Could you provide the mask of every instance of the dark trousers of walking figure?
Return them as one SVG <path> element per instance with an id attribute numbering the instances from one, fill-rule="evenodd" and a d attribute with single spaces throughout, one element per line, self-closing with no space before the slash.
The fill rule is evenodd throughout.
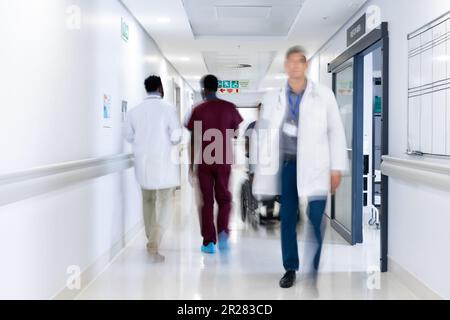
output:
<path id="1" fill-rule="evenodd" d="M 232 205 L 232 195 L 229 189 L 229 184 L 231 172 L 231 165 L 226 165 L 215 164 L 211 165 L 198 165 L 198 175 L 200 190 L 202 195 L 201 220 L 201 230 L 203 239 L 203 243 L 205 246 L 211 243 L 217 244 L 217 234 L 225 233 L 229 235 L 229 222 Z M 219 209 L 217 223 L 217 230 L 214 221 L 214 205 L 216 199 Z"/>
<path id="2" fill-rule="evenodd" d="M 283 264 L 286 271 L 299 271 L 300 267 L 300 262 L 298 250 L 297 229 L 298 222 L 299 202 L 297 183 L 297 160 L 292 160 L 283 162 L 282 173 L 282 178 L 281 215 L 281 232 Z M 326 198 L 322 197 L 315 199 L 310 199 L 308 206 L 308 216 L 314 232 L 313 243 L 314 250 L 313 259 L 314 272 L 319 268 L 322 248 L 323 238 L 322 221 L 326 206 Z"/>

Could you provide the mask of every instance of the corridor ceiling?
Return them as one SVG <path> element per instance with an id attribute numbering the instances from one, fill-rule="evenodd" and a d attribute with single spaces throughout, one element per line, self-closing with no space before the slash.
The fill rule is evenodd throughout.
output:
<path id="1" fill-rule="evenodd" d="M 244 80 L 249 82 L 248 91 L 262 91 L 268 88 L 282 85 L 285 81 L 283 63 L 286 50 L 293 45 L 300 45 L 306 48 L 310 57 L 329 39 L 365 4 L 366 0 L 162 0 L 121 0 L 156 42 L 164 55 L 194 89 L 199 90 L 199 79 L 205 74 L 214 73 L 224 80 Z"/>

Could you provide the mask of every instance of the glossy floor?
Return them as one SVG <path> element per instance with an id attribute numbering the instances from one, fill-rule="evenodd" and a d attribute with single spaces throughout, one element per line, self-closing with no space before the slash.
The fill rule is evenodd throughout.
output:
<path id="1" fill-rule="evenodd" d="M 299 230 L 299 236 L 302 270 L 299 274 L 296 286 L 288 290 L 279 288 L 278 283 L 283 273 L 279 235 L 279 226 L 277 222 L 270 222 L 256 228 L 240 221 L 239 204 L 235 203 L 232 225 L 231 250 L 228 254 L 219 253 L 213 256 L 202 254 L 200 250 L 201 241 L 198 218 L 194 206 L 184 206 L 179 199 L 179 209 L 163 241 L 161 252 L 167 258 L 164 264 L 153 264 L 147 254 L 145 246 L 146 240 L 143 232 L 125 249 L 103 273 L 79 295 L 77 299 L 169 299 L 173 300 L 220 299 L 226 300 L 249 299 L 418 299 L 411 291 L 390 273 L 382 274 L 376 272 L 379 266 L 379 232 L 373 228 L 365 227 L 366 244 L 351 247 L 335 232 L 327 226 L 322 261 L 319 275 L 315 282 L 308 271 L 309 253 L 314 244 L 304 218 Z M 235 172 L 234 194 L 238 193 L 239 172 Z"/>

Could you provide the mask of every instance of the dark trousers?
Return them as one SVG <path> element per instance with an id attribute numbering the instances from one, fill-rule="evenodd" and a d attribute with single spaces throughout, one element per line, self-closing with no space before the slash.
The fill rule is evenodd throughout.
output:
<path id="1" fill-rule="evenodd" d="M 229 184 L 231 172 L 231 165 L 215 165 L 198 165 L 198 174 L 200 189 L 202 196 L 201 221 L 201 229 L 204 245 L 208 245 L 210 243 L 217 243 L 217 234 L 214 222 L 214 199 L 217 201 L 219 209 L 218 216 L 217 227 L 219 235 L 221 232 L 229 233 L 229 222 L 232 203 L 232 195 L 229 189 Z"/>
<path id="2" fill-rule="evenodd" d="M 282 184 L 281 207 L 281 236 L 282 248 L 283 264 L 286 271 L 293 270 L 298 271 L 300 267 L 297 238 L 297 229 L 299 209 L 299 201 L 297 185 L 297 164 L 296 160 L 288 160 L 283 162 L 282 173 Z M 323 240 L 321 228 L 323 216 L 326 206 L 326 199 L 321 199 L 308 202 L 308 215 L 313 228 L 317 245 L 317 250 L 314 259 L 314 268 L 317 270 L 319 266 Z"/>

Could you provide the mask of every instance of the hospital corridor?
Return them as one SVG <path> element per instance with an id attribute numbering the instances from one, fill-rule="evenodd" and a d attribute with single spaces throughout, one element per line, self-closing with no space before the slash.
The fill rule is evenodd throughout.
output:
<path id="1" fill-rule="evenodd" d="M 450 4 L 445 0 L 15 0 L 0 0 L 0 300 L 115 301 L 174 301 L 179 315 L 208 301 L 261 302 L 267 320 L 282 308 L 276 302 L 315 300 L 450 300 Z"/>
<path id="2" fill-rule="evenodd" d="M 293 290 L 285 291 L 277 287 L 279 272 L 275 265 L 281 261 L 279 238 L 279 227 L 277 222 L 269 222 L 261 227 L 255 228 L 250 224 L 243 224 L 236 209 L 233 213 L 231 248 L 230 252 L 216 256 L 205 256 L 198 249 L 199 223 L 193 217 L 194 208 L 180 208 L 180 213 L 176 218 L 161 248 L 167 257 L 164 265 L 152 264 L 142 243 L 145 243 L 145 235 L 141 232 L 100 276 L 91 283 L 76 299 L 88 300 L 105 299 L 125 299 L 142 300 L 153 299 L 199 300 L 203 299 L 224 300 L 333 299 L 416 299 L 420 298 L 397 278 L 390 274 L 384 274 L 372 282 L 369 276 L 377 274 L 370 269 L 377 270 L 379 255 L 375 232 L 371 232 L 370 239 L 364 247 L 350 247 L 334 230 L 329 230 L 326 236 L 324 252 L 325 256 L 319 279 L 315 282 L 308 269 L 300 278 L 300 285 Z M 300 227 L 299 241 L 304 243 L 300 250 L 307 251 L 309 239 L 305 227 Z"/>

